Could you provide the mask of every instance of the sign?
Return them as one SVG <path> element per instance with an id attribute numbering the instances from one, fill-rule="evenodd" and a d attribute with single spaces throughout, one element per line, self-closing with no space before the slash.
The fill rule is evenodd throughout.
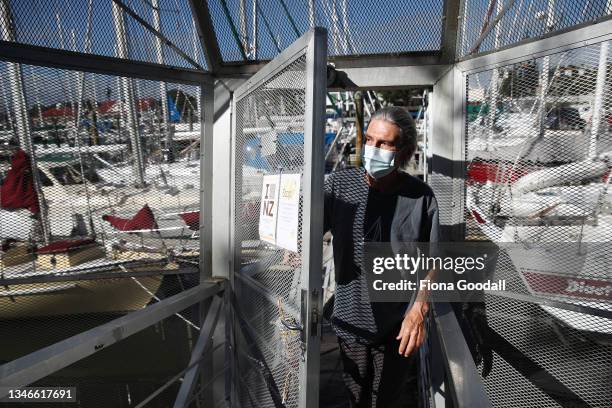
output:
<path id="1" fill-rule="evenodd" d="M 280 175 L 266 175 L 263 179 L 259 225 L 259 231 L 260 239 L 271 244 L 276 244 L 276 224 L 278 212 L 278 193 L 280 181 Z"/>
<path id="2" fill-rule="evenodd" d="M 264 176 L 262 191 L 259 229 L 260 239 L 264 241 L 280 247 L 294 252 L 298 252 L 298 238 L 300 195 L 301 174 L 284 174 L 280 175 L 272 175 Z"/>
<path id="3" fill-rule="evenodd" d="M 280 181 L 279 202 L 276 236 L 276 245 L 291 251 L 297 252 L 299 217 L 299 210 L 300 190 L 301 174 L 283 174 Z"/>

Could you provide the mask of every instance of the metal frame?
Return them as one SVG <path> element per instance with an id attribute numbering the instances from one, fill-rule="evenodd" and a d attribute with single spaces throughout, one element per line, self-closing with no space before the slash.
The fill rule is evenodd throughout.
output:
<path id="1" fill-rule="evenodd" d="M 449 393 L 452 397 L 453 406 L 459 408 L 488 408 L 492 407 L 479 374 L 475 367 L 472 355 L 466 343 L 454 312 L 449 303 L 433 303 L 433 314 L 436 325 L 437 336 L 439 340 L 441 350 L 444 356 L 445 367 L 450 388 Z"/>
<path id="2" fill-rule="evenodd" d="M 4 388 L 0 389 L 0 399 L 8 393 L 8 387 L 18 388 L 26 386 L 126 338 L 194 304 L 212 296 L 221 291 L 223 287 L 220 283 L 207 282 L 137 311 L 54 344 L 0 366 L 0 376 Z"/>
<path id="3" fill-rule="evenodd" d="M 152 305 L 19 358 L 0 366 L 0 376 L 3 386 L 20 387 L 28 385 L 99 351 L 113 344 L 221 291 L 224 286 L 223 282 L 211 282 L 211 254 L 212 228 L 210 224 L 212 217 L 211 205 L 212 201 L 212 155 L 214 107 L 214 79 L 210 73 L 204 71 L 157 64 L 31 45 L 10 41 L 0 41 L 0 60 L 17 63 L 110 75 L 126 78 L 137 78 L 200 86 L 203 115 L 201 115 L 201 222 L 200 234 L 201 236 L 200 285 Z M 88 279 L 95 277 L 89 276 L 66 278 L 71 280 L 78 279 Z M 6 388 L 0 391 L 0 398 L 5 395 Z M 48 280 L 36 277 L 34 281 Z"/>
<path id="4" fill-rule="evenodd" d="M 173 408 L 180 408 L 186 407 L 190 404 L 188 402 L 196 385 L 200 365 L 196 363 L 203 358 L 206 359 L 211 357 L 209 352 L 212 346 L 212 337 L 216 328 L 222 305 L 222 301 L 219 297 L 215 296 L 212 301 L 203 324 L 196 344 L 193 348 L 189 364 L 190 368 L 185 374 L 178 393 Z M 206 352 L 206 356 L 202 357 Z"/>
<path id="5" fill-rule="evenodd" d="M 226 389 L 228 403 L 231 408 L 233 401 L 237 400 L 237 395 L 234 369 L 235 365 L 235 349 L 232 345 L 236 344 L 235 329 L 234 331 L 235 323 L 234 314 L 232 308 L 232 297 L 235 292 L 235 267 L 240 263 L 235 261 L 237 257 L 236 250 L 236 230 L 235 225 L 236 213 L 235 209 L 237 188 L 242 182 L 242 172 L 236 172 L 235 167 L 235 160 L 233 152 L 236 152 L 236 139 L 235 135 L 236 123 L 236 101 L 233 95 L 230 103 L 231 115 L 230 119 L 231 125 L 230 142 L 231 146 L 230 151 L 230 191 L 229 252 L 228 256 L 229 260 L 229 294 L 226 295 L 226 327 L 229 327 L 225 334 L 230 336 L 226 341 L 226 357 L 228 360 L 230 369 L 226 379 L 230 384 Z M 238 174 L 240 178 L 239 182 L 236 178 Z"/>
<path id="6" fill-rule="evenodd" d="M 457 32 L 461 24 L 460 23 L 461 16 L 459 14 L 462 8 L 464 0 L 444 0 L 444 19 L 441 44 L 441 59 L 447 62 L 453 62 L 456 58 L 457 36 Z"/>
<path id="7" fill-rule="evenodd" d="M 200 256 L 199 260 L 200 274 L 200 282 L 204 282 L 212 277 L 212 241 L 213 237 L 212 233 L 213 223 L 212 210 L 213 196 L 213 147 L 214 137 L 213 133 L 214 117 L 214 85 L 210 83 L 200 85 L 200 93 L 201 107 L 200 120 L 201 124 L 200 131 L 200 217 L 199 230 Z"/>
<path id="8" fill-rule="evenodd" d="M 612 15 L 595 24 L 589 24 L 580 28 L 573 27 L 571 30 L 531 40 L 498 50 L 462 60 L 455 65 L 464 75 L 490 69 L 496 66 L 511 64 L 522 60 L 534 58 L 541 56 L 565 51 L 569 49 L 580 47 L 612 39 Z"/>
<path id="9" fill-rule="evenodd" d="M 209 12 L 208 1 L 206 0 L 189 0 L 189 4 L 192 12 L 192 15 L 197 24 L 196 25 L 202 48 L 203 48 L 208 68 L 213 72 L 217 73 L 223 62 L 217 38 L 215 34 L 212 19 Z"/>
<path id="10" fill-rule="evenodd" d="M 211 74 L 203 71 L 186 68 L 182 68 L 105 56 L 57 49 L 7 41 L 0 41 L 0 60 L 32 65 L 43 66 L 71 70 L 76 70 L 101 74 L 170 82 L 197 85 L 214 81 Z"/>
<path id="11" fill-rule="evenodd" d="M 128 6 L 120 0 L 112 0 L 114 4 L 115 4 L 122 9 L 124 13 L 125 13 L 135 20 L 145 28 L 149 32 L 155 36 L 159 40 L 160 40 L 193 66 L 195 68 L 201 70 L 205 70 L 200 64 L 195 61 L 181 49 L 172 42 L 159 31 L 154 27 L 150 25 L 147 21 L 142 18 Z"/>
<path id="12" fill-rule="evenodd" d="M 312 216 L 321 213 L 323 209 L 323 184 L 324 164 L 320 157 L 323 153 L 325 98 L 327 84 L 326 75 L 327 53 L 326 30 L 321 28 L 313 28 L 284 50 L 274 59 L 250 78 L 235 91 L 232 103 L 232 152 L 236 152 L 236 104 L 252 90 L 306 53 L 306 104 L 304 132 L 304 154 L 305 158 L 303 181 L 303 236 L 302 269 L 308 272 L 308 280 L 302 282 L 301 289 L 306 291 L 306 320 L 302 323 L 305 341 L 305 350 L 300 369 L 300 392 L 299 401 L 300 407 L 318 407 L 319 391 L 318 377 L 319 373 L 319 331 L 322 296 L 320 287 L 322 256 L 322 249 L 318 239 L 310 239 L 324 235 L 320 217 Z M 237 264 L 236 259 L 235 213 L 236 197 L 240 183 L 239 173 L 232 162 L 230 246 L 231 271 L 230 276 L 230 286 L 233 291 Z M 232 377 L 231 399 L 236 395 L 235 378 Z"/>
<path id="13" fill-rule="evenodd" d="M 454 179 L 458 178 L 465 179 L 465 151 L 466 123 L 465 101 L 467 89 L 467 75 L 520 61 L 561 52 L 576 48 L 598 43 L 612 39 L 612 17 L 599 19 L 594 25 L 590 23 L 561 32 L 516 44 L 506 48 L 464 59 L 453 65 L 450 71 L 444 74 L 434 86 L 434 95 L 438 92 L 444 98 L 436 98 L 432 112 L 433 138 L 438 147 L 434 147 L 433 169 Z M 477 371 L 472 357 L 452 309 L 448 303 L 435 303 L 433 309 L 440 346 L 445 357 L 447 382 L 450 387 L 454 405 L 460 407 L 491 407 L 480 376 Z M 559 302 L 528 295 L 501 293 L 497 295 L 523 301 L 607 317 L 610 313 L 574 305 L 564 305 Z M 452 202 L 453 214 L 465 214 L 463 210 L 465 189 L 453 192 Z M 451 235 L 456 239 L 462 239 L 462 225 Z"/>
<path id="14" fill-rule="evenodd" d="M 235 102 L 239 102 L 251 89 L 260 85 L 264 82 L 271 76 L 280 71 L 285 67 L 293 62 L 299 56 L 304 55 L 304 50 L 308 48 L 310 43 L 311 37 L 315 36 L 317 32 L 325 31 L 323 30 L 325 29 L 318 28 L 309 31 L 285 49 L 273 60 L 268 63 L 252 76 L 234 92 L 234 98 Z"/>
<path id="15" fill-rule="evenodd" d="M 341 88 L 343 90 L 378 90 L 388 88 L 429 87 L 436 83 L 439 79 L 452 66 L 445 64 L 431 64 L 433 65 L 409 66 L 362 67 L 360 68 L 350 68 L 341 70 L 347 75 L 350 82 Z"/>
<path id="16" fill-rule="evenodd" d="M 304 150 L 303 203 L 302 241 L 307 244 L 303 246 L 302 259 L 302 269 L 308 272 L 308 278 L 301 281 L 302 291 L 306 291 L 306 321 L 302 322 L 306 349 L 303 357 L 304 363 L 300 365 L 300 392 L 299 407 L 318 407 L 319 397 L 320 346 L 320 332 L 322 304 L 321 274 L 322 256 L 321 238 L 324 232 L 322 223 L 323 201 L 324 160 L 322 160 L 324 145 L 326 90 L 327 30 L 320 28 L 314 28 L 309 34 L 306 58 L 306 105 L 304 129 Z"/>

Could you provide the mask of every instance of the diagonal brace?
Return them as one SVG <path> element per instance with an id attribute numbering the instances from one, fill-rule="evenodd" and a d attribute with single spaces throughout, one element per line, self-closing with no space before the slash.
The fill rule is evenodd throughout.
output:
<path id="1" fill-rule="evenodd" d="M 220 313 L 222 302 L 218 296 L 214 296 L 204 322 L 200 331 L 200 334 L 196 344 L 192 351 L 189 366 L 192 366 L 185 374 L 176 399 L 174 404 L 174 408 L 181 408 L 185 407 L 195 387 L 200 364 L 194 364 L 202 359 L 202 355 L 211 349 L 212 341 L 212 336 L 215 330 Z"/>
<path id="2" fill-rule="evenodd" d="M 124 12 L 133 18 L 141 24 L 145 28 L 188 62 L 196 68 L 200 70 L 204 70 L 204 68 L 190 57 L 181 49 L 173 43 L 141 17 L 124 3 L 120 0 L 113 0 L 113 2 L 119 6 Z"/>

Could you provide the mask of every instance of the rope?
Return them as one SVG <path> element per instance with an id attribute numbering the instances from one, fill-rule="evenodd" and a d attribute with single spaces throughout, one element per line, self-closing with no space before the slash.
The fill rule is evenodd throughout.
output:
<path id="1" fill-rule="evenodd" d="M 129 277 L 148 294 L 158 302 L 161 302 L 161 299 L 152 292 L 147 288 L 136 278 L 132 276 L 133 277 Z M 198 331 L 200 331 L 200 328 L 196 325 L 186 318 L 181 314 L 177 312 L 177 313 L 173 314 L 182 320 L 187 324 L 193 328 Z M 124 272 L 129 273 L 129 271 L 123 265 L 119 265 L 119 268 L 123 270 Z"/>

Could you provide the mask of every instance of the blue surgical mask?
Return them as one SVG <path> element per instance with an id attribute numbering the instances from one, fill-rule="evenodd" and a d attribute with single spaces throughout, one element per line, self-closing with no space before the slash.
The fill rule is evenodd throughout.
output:
<path id="1" fill-rule="evenodd" d="M 395 158 L 396 152 L 382 149 L 365 144 L 363 154 L 363 165 L 368 174 L 375 179 L 379 179 L 391 173 L 396 168 L 395 163 Z"/>

